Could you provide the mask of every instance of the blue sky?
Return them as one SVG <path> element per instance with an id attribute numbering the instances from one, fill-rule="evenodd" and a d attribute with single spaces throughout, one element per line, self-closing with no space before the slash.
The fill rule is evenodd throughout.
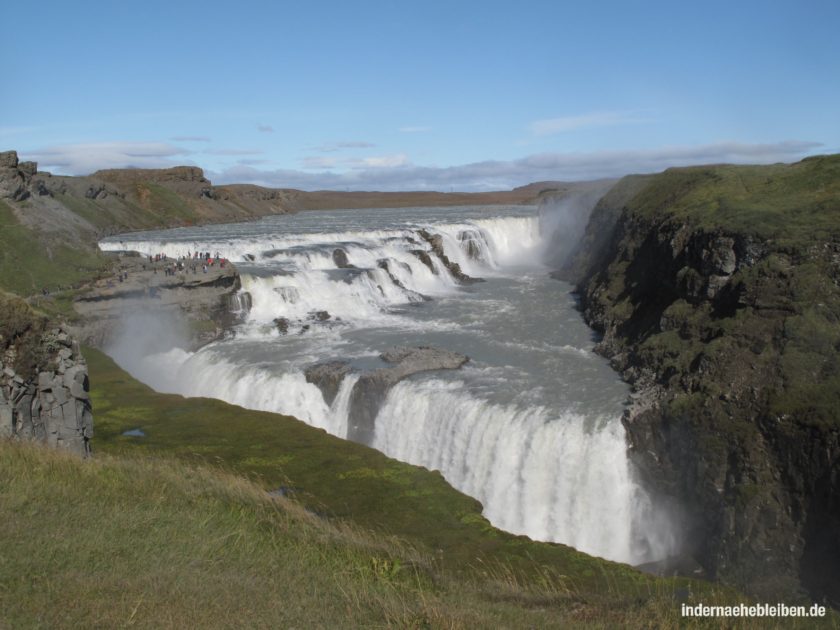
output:
<path id="1" fill-rule="evenodd" d="M 784 2 L 436 2 L 240 2 L 39 2 L 36 9 L 19 1 L 3 8 L 5 30 L 0 46 L 4 65 L 0 112 L 0 150 L 13 149 L 54 173 L 81 174 L 108 167 L 199 165 L 215 183 L 237 181 L 296 188 L 481 190 L 506 188 L 544 179 L 575 180 L 659 170 L 675 164 L 794 161 L 808 154 L 840 152 L 840 3 L 835 0 Z"/>

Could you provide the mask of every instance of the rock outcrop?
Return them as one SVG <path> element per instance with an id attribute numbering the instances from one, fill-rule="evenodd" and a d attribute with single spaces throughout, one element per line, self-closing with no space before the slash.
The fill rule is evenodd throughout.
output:
<path id="1" fill-rule="evenodd" d="M 347 374 L 353 371 L 348 361 L 338 360 L 315 364 L 305 369 L 305 376 L 307 381 L 318 386 L 327 405 L 332 405 L 339 390 L 341 382 Z"/>
<path id="2" fill-rule="evenodd" d="M 335 248 L 332 254 L 332 258 L 337 269 L 346 269 L 355 268 L 355 266 L 349 263 L 347 254 L 345 250 L 340 248 Z"/>
<path id="3" fill-rule="evenodd" d="M 37 172 L 37 164 L 33 162 L 19 162 L 17 153 L 13 151 L 0 152 L 0 199 L 9 199 L 15 201 L 21 201 L 29 197 L 33 190 L 32 185 L 33 178 Z M 36 194 L 47 194 L 46 190 L 38 186 L 34 187 Z"/>
<path id="4" fill-rule="evenodd" d="M 93 424 L 87 368 L 77 343 L 63 326 L 48 326 L 43 318 L 32 313 L 22 301 L 14 297 L 0 296 L 0 396 L 0 438 L 34 440 L 84 456 L 90 455 L 90 441 L 93 436 Z"/>
<path id="5" fill-rule="evenodd" d="M 432 251 L 457 281 L 462 284 L 471 284 L 485 281 L 481 278 L 473 278 L 463 272 L 459 264 L 451 261 L 445 253 L 443 245 L 443 239 L 441 235 L 437 234 L 433 234 L 422 228 L 418 233 L 430 246 Z M 414 252 L 435 274 L 436 272 L 430 260 L 427 253 L 421 250 L 418 252 Z"/>
<path id="6" fill-rule="evenodd" d="M 392 365 L 371 370 L 362 371 L 351 393 L 347 439 L 369 445 L 372 444 L 375 431 L 375 418 L 390 388 L 400 381 L 416 373 L 445 369 L 458 369 L 470 360 L 467 356 L 448 350 L 426 346 L 414 347 L 398 346 L 381 353 L 379 358 Z M 347 361 L 332 361 L 311 366 L 305 372 L 307 380 L 320 388 L 327 404 L 331 404 L 336 396 L 342 380 L 346 375 L 354 371 Z"/>
<path id="7" fill-rule="evenodd" d="M 80 290 L 73 307 L 80 316 L 73 328 L 74 334 L 84 343 L 103 349 L 112 341 L 127 317 L 135 313 L 172 314 L 188 323 L 188 343 L 195 348 L 220 338 L 239 321 L 246 316 L 250 305 L 250 296 L 237 293 L 241 286 L 238 273 L 232 264 L 205 266 L 194 260 L 171 260 L 150 261 L 147 257 L 129 251 L 118 255 L 110 254 L 114 261 L 115 275 L 103 278 Z"/>

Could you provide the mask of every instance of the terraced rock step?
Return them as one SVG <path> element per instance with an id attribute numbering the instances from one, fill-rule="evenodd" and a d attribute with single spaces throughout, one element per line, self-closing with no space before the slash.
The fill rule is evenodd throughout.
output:
<path id="1" fill-rule="evenodd" d="M 150 261 L 148 257 L 126 252 L 114 256 L 114 274 L 97 281 L 81 292 L 74 305 L 81 318 L 73 330 L 83 343 L 103 348 L 112 338 L 121 319 L 127 315 L 142 310 L 160 311 L 182 314 L 193 324 L 191 344 L 198 346 L 216 339 L 237 319 L 231 304 L 240 286 L 239 273 L 231 263 L 207 265 L 195 259 Z"/>
<path id="2" fill-rule="evenodd" d="M 458 369 L 470 360 L 466 355 L 444 349 L 426 346 L 412 347 L 398 346 L 389 349 L 380 354 L 380 359 L 393 365 L 361 372 L 351 394 L 348 432 L 347 438 L 360 443 L 371 445 L 374 436 L 376 415 L 390 388 L 400 381 L 414 374 L 429 371 L 447 369 Z M 346 375 L 356 372 L 348 361 L 338 360 L 313 365 L 305 371 L 306 379 L 320 388 L 329 405 L 335 399 L 341 382 Z"/>

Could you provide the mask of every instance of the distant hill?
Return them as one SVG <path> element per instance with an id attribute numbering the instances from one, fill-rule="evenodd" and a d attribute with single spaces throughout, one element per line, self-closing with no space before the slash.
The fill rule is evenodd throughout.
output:
<path id="1" fill-rule="evenodd" d="M 542 193 L 569 190 L 576 185 L 557 182 L 539 182 L 507 191 L 477 193 L 409 192 L 356 192 L 326 191 L 308 192 L 292 189 L 275 189 L 246 184 L 212 185 L 200 168 L 183 166 L 166 169 L 109 169 L 78 177 L 60 176 L 37 170 L 36 162 L 20 162 L 15 151 L 0 152 L 0 268 L 0 288 L 26 295 L 72 285 L 95 274 L 105 263 L 95 244 L 105 235 L 137 230 L 244 221 L 265 216 L 306 210 L 375 207 L 438 206 L 536 203 Z"/>

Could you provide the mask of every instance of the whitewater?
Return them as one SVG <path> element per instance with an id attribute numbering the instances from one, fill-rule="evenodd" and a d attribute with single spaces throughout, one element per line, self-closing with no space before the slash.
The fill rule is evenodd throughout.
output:
<path id="1" fill-rule="evenodd" d="M 471 360 L 461 369 L 418 373 L 392 386 L 377 410 L 371 446 L 402 461 L 440 471 L 451 485 L 481 501 L 485 515 L 496 527 L 539 540 L 565 543 L 587 553 L 637 565 L 673 555 L 677 542 L 669 516 L 638 483 L 628 456 L 621 416 L 630 392 L 593 348 L 596 340 L 582 320 L 570 285 L 550 278 L 545 260 L 558 260 L 558 209 L 492 206 L 321 211 L 269 217 L 253 222 L 129 234 L 105 239 L 99 246 L 106 251 L 130 250 L 176 258 L 202 252 L 234 261 L 243 285 L 235 300 L 241 321 L 226 338 L 193 352 L 143 339 L 139 330 L 130 330 L 108 350 L 121 366 L 160 392 L 214 397 L 248 408 L 289 414 L 344 439 L 349 435 L 352 393 L 362 371 L 385 366 L 379 354 L 392 346 L 436 346 L 468 355 Z M 345 375 L 334 396 L 327 396 L 303 374 L 309 365 L 344 359 L 358 372 Z M 463 284 L 452 272 L 454 262 L 467 275 L 485 281 Z M 437 255 L 429 237 L 437 238 L 449 263 Z"/>

